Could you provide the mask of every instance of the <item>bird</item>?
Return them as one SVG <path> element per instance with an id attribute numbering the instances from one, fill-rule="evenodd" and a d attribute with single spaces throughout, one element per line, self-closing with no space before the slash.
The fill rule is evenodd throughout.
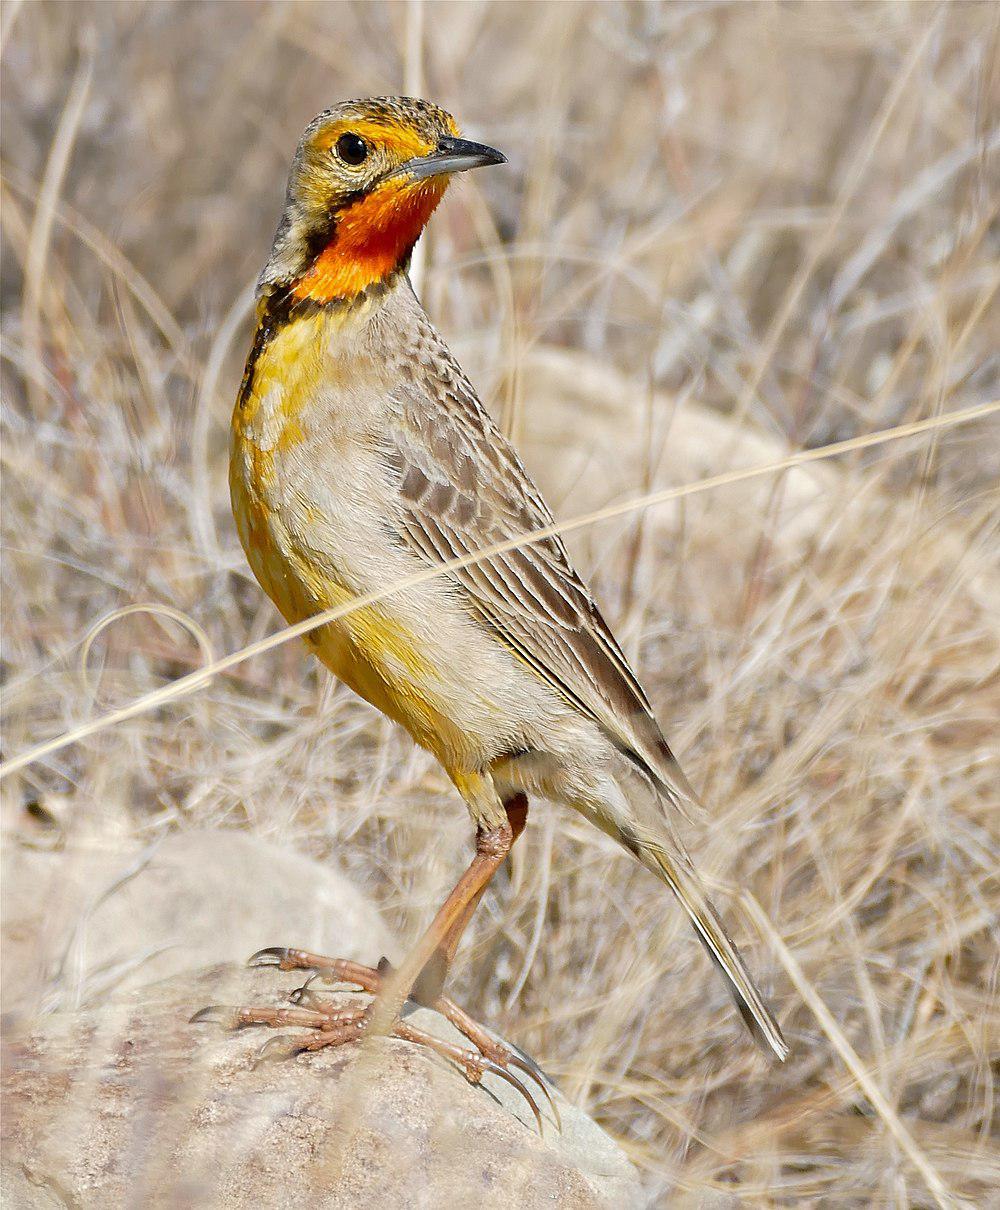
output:
<path id="1" fill-rule="evenodd" d="M 408 274 L 413 248 L 455 174 L 507 161 L 494 147 L 463 138 L 452 115 L 431 102 L 411 97 L 381 97 L 336 103 L 309 122 L 294 154 L 277 235 L 257 285 L 256 328 L 231 423 L 230 489 L 236 527 L 252 572 L 289 624 L 375 594 L 380 597 L 308 632 L 307 644 L 332 674 L 398 724 L 439 761 L 467 807 L 477 836 L 473 860 L 414 949 L 399 967 L 366 967 L 283 945 L 260 950 L 250 962 L 311 971 L 327 983 L 350 983 L 375 997 L 365 1009 L 335 1009 L 308 984 L 291 1006 L 233 1009 L 233 1025 L 300 1025 L 295 1051 L 338 1045 L 378 1030 L 425 1045 L 455 1061 L 474 1084 L 489 1070 L 513 1083 L 539 1114 L 525 1077 L 541 1082 L 537 1065 L 496 1038 L 443 993 L 447 972 L 476 905 L 526 824 L 529 796 L 572 807 L 622 846 L 675 893 L 758 1044 L 780 1061 L 789 1053 L 783 1035 L 708 897 L 679 835 L 678 823 L 700 805 L 660 729 L 645 691 L 556 531 L 550 509 L 418 300 Z M 399 1010 L 407 1000 L 440 1008 L 470 1045 L 453 1046 L 410 1026 Z"/>

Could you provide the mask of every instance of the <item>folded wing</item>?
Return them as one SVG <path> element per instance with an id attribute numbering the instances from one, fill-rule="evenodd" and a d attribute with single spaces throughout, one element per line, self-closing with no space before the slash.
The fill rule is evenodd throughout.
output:
<path id="1" fill-rule="evenodd" d="M 619 749 L 642 769 L 681 810 L 698 802 L 664 739 L 645 694 L 587 588 L 573 568 L 561 537 L 549 536 L 448 573 L 465 589 L 471 609 L 537 674 L 603 729 Z M 397 399 L 396 423 L 387 435 L 388 455 L 400 477 L 404 539 L 429 562 L 447 562 L 551 525 L 553 518 L 518 457 L 482 407 L 472 387 L 440 342 L 422 374 L 413 375 Z"/>

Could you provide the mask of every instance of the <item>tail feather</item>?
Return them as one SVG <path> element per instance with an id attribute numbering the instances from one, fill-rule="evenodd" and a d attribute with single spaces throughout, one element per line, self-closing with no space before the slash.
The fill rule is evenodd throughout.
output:
<path id="1" fill-rule="evenodd" d="M 682 848 L 674 854 L 667 853 L 662 845 L 636 840 L 639 858 L 669 886 L 680 901 L 713 962 L 724 978 L 738 1010 L 759 1047 L 782 1061 L 790 1051 L 778 1025 L 755 985 L 737 949 L 703 890 L 694 870 Z M 630 838 L 623 838 L 635 852 Z"/>

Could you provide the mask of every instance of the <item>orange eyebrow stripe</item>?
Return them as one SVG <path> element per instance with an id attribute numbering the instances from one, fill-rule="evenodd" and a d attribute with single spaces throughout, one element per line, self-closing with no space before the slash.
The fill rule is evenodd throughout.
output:
<path id="1" fill-rule="evenodd" d="M 385 182 L 338 215 L 334 237 L 292 288 L 293 297 L 323 304 L 338 299 L 349 299 L 393 272 L 408 254 L 448 185 L 444 178 L 430 178 L 416 183 L 399 177 Z"/>
<path id="2" fill-rule="evenodd" d="M 333 147 L 343 133 L 354 132 L 373 145 L 383 147 L 392 155 L 402 160 L 428 154 L 434 146 L 410 128 L 386 124 L 369 119 L 345 120 L 323 128 L 315 137 L 315 145 L 317 149 L 325 151 Z"/>

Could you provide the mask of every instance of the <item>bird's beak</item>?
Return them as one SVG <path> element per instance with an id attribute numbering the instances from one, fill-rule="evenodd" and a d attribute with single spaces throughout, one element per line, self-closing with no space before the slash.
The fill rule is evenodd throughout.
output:
<path id="1" fill-rule="evenodd" d="M 505 163 L 507 158 L 499 151 L 487 145 L 455 137 L 440 138 L 437 148 L 431 154 L 407 160 L 399 171 L 415 179 L 452 174 L 481 166 Z"/>

